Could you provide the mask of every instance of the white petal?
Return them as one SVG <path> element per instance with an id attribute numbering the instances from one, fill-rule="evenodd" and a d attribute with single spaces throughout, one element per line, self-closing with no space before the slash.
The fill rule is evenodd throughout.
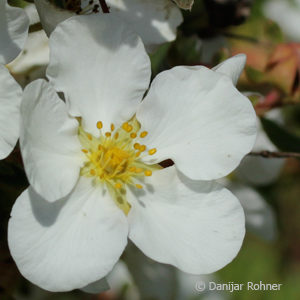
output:
<path id="1" fill-rule="evenodd" d="M 22 125 L 21 123 L 20 144 L 26 173 L 30 183 L 38 193 L 49 201 L 54 201 L 65 196 L 71 191 L 79 177 L 79 172 L 82 162 L 81 149 L 77 134 L 78 122 L 74 119 L 68 116 L 65 103 L 60 99 L 49 83 L 43 80 L 36 80 L 26 87 L 24 91 L 23 101 L 21 107 Z"/>
<path id="2" fill-rule="evenodd" d="M 142 39 L 147 49 L 151 50 L 155 46 L 166 42 L 173 41 L 176 37 L 176 30 L 183 20 L 181 13 L 177 6 L 169 0 L 107 0 L 107 4 L 111 9 L 111 13 L 125 20 L 137 33 Z"/>
<path id="3" fill-rule="evenodd" d="M 228 188 L 238 197 L 245 212 L 246 222 L 246 227 L 255 234 L 267 240 L 273 240 L 276 235 L 276 225 L 274 213 L 271 206 L 262 198 L 262 196 L 253 189 L 247 186 L 240 184 L 231 184 Z"/>
<path id="4" fill-rule="evenodd" d="M 46 66 L 49 62 L 49 52 L 48 39 L 44 31 L 40 30 L 40 31 L 30 33 L 27 40 L 23 50 L 21 54 L 12 62 L 7 66 L 13 74 L 22 73 L 28 75 L 29 70 L 35 69 L 39 66 Z"/>
<path id="5" fill-rule="evenodd" d="M 237 167 L 244 155 L 251 150 L 255 140 L 256 128 L 256 118 L 254 110 L 249 100 L 236 90 L 230 79 L 226 76 L 210 70 L 204 67 L 184 67 L 180 66 L 161 73 L 154 79 L 148 94 L 138 109 L 137 116 L 142 125 L 142 129 L 150 132 L 142 142 L 150 148 L 157 148 L 156 155 L 144 157 L 144 161 L 151 163 L 168 159 L 172 159 L 178 169 L 186 175 L 193 179 L 208 180 L 219 178 L 225 176 Z"/>
<path id="6" fill-rule="evenodd" d="M 94 187 L 90 179 L 81 177 L 75 188 L 69 196 L 54 203 L 49 203 L 39 196 L 31 187 L 21 194 L 14 205 L 8 227 L 8 240 L 11 253 L 22 275 L 29 280 L 44 289 L 51 291 L 66 291 L 83 287 L 107 275 L 119 258 L 127 242 L 128 227 L 126 218 L 122 211 L 118 209 L 106 190 L 106 192 L 100 187 Z"/>
<path id="7" fill-rule="evenodd" d="M 131 243 L 129 243 L 123 256 L 123 258 L 127 265 L 136 285 L 140 293 L 144 299 L 154 299 L 159 300 L 172 299 L 172 295 L 177 294 L 176 284 L 177 284 L 176 278 L 176 274 L 177 270 L 173 266 L 162 264 L 152 260 L 146 256 L 136 247 Z"/>
<path id="8" fill-rule="evenodd" d="M 274 1 L 268 1 L 264 3 L 263 9 L 265 16 L 269 18 L 278 23 L 283 32 L 291 39 L 295 42 L 300 42 L 300 0 L 291 1 L 281 0 L 276 0 L 278 1 L 272 0 Z"/>
<path id="9" fill-rule="evenodd" d="M 146 255 L 159 262 L 171 264 L 186 272 L 194 274 L 203 274 L 213 272 L 225 266 L 236 256 L 241 246 L 244 235 L 244 216 L 242 208 L 239 202 L 228 190 L 213 182 L 192 181 L 185 177 L 178 177 L 174 166 L 163 170 L 154 172 L 152 176 L 146 180 L 144 190 L 134 191 L 130 194 L 132 207 L 129 216 L 129 237 Z"/>
<path id="10" fill-rule="evenodd" d="M 29 24 L 29 20 L 26 14 L 23 9 L 18 8 L 9 6 L 6 0 L 0 0 L 0 64 L 6 64 L 16 58 L 23 48 L 27 37 Z"/>
<path id="11" fill-rule="evenodd" d="M 7 157 L 14 148 L 19 137 L 20 115 L 20 106 L 22 95 L 22 89 L 10 74 L 6 67 L 0 65 L 0 126 L 0 159 Z"/>
<path id="12" fill-rule="evenodd" d="M 116 296 L 117 298 L 117 295 L 123 295 L 124 293 L 124 288 L 126 285 L 126 299 L 129 300 L 140 300 L 140 298 L 134 281 L 129 271 L 127 266 L 123 261 L 119 260 L 117 264 L 115 265 L 113 269 L 107 276 L 107 280 L 112 290 Z M 123 254 L 122 257 L 123 259 Z"/>
<path id="13" fill-rule="evenodd" d="M 277 179 L 284 164 L 285 160 L 278 158 L 266 158 L 254 156 L 246 156 L 241 162 L 239 166 L 236 171 L 237 176 L 243 181 L 256 185 L 265 185 L 269 184 L 273 182 Z M 264 131 L 260 122 L 257 117 L 257 135 L 255 144 L 252 151 L 261 151 L 265 150 L 270 151 L 276 151 L 278 150 L 272 143 Z M 281 116 L 277 116 L 280 121 Z"/>
<path id="14" fill-rule="evenodd" d="M 154 47 L 164 42 L 173 41 L 176 37 L 176 29 L 181 23 L 183 19 L 180 11 L 175 4 L 168 0 L 115 0 L 106 0 L 107 3 L 110 8 L 110 14 L 125 21 L 141 38 L 147 49 L 151 50 Z M 54 6 L 46 0 L 34 0 L 37 7 L 43 27 L 48 35 L 52 32 L 59 23 L 73 16 L 75 14 L 69 11 L 60 9 Z M 97 14 L 98 18 L 103 18 L 103 14 L 101 12 Z"/>
<path id="15" fill-rule="evenodd" d="M 239 54 L 226 60 L 221 63 L 213 68 L 212 70 L 217 71 L 215 72 L 221 73 L 228 76 L 232 79 L 233 84 L 236 85 L 241 74 L 245 66 L 246 62 L 246 55 L 244 54 Z"/>
<path id="16" fill-rule="evenodd" d="M 110 287 L 105 277 L 101 279 L 91 283 L 88 285 L 80 289 L 83 291 L 87 293 L 94 294 L 98 294 L 105 291 L 110 289 Z"/>
<path id="17" fill-rule="evenodd" d="M 96 125 L 99 120 L 103 122 L 104 130 L 108 130 L 112 122 L 117 126 L 126 121 L 134 114 L 139 103 L 149 84 L 151 70 L 149 58 L 140 39 L 123 24 L 120 20 L 109 15 L 104 15 L 100 18 L 96 15 L 74 17 L 60 24 L 52 34 L 50 38 L 50 64 L 46 73 L 57 90 L 63 91 L 70 105 L 70 114 L 78 116 L 82 116 L 85 129 L 95 135 L 100 135 Z M 70 53 L 71 48 L 77 50 Z"/>
<path id="18" fill-rule="evenodd" d="M 34 0 L 43 28 L 47 34 L 49 36 L 59 23 L 73 16 L 74 14 L 69 11 L 60 9 L 55 6 L 52 4 L 47 0 Z"/>

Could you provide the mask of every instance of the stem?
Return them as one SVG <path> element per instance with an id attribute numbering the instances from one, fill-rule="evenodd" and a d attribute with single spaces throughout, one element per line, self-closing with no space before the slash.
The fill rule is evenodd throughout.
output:
<path id="1" fill-rule="evenodd" d="M 255 152 L 251 152 L 247 155 L 256 156 L 260 156 L 266 158 L 300 158 L 300 153 L 292 152 L 288 152 L 270 151 L 265 150 L 263 151 Z"/>
<path id="2" fill-rule="evenodd" d="M 105 0 L 99 0 L 100 5 L 103 13 L 109 13 L 109 8 Z"/>

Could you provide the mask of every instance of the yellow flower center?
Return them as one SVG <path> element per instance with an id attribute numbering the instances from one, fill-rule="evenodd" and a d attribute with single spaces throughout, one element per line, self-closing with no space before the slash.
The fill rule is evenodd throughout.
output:
<path id="1" fill-rule="evenodd" d="M 116 130 L 114 124 L 111 124 L 111 130 L 107 132 L 102 132 L 103 125 L 101 121 L 97 122 L 96 126 L 100 132 L 100 136 L 96 137 L 83 130 L 82 126 L 79 126 L 78 136 L 82 146 L 82 152 L 86 155 L 86 160 L 81 170 L 80 175 L 88 177 L 92 177 L 95 184 L 105 184 L 118 207 L 127 215 L 130 210 L 130 205 L 126 199 L 126 185 L 139 189 L 143 188 L 144 176 L 151 176 L 153 171 L 160 169 L 159 165 L 146 165 L 141 160 L 140 155 L 147 150 L 147 146 L 136 142 L 137 137 L 141 139 L 147 136 L 148 132 L 144 131 L 139 134 L 140 125 L 135 118 L 130 121 L 123 124 Z M 148 155 L 156 154 L 156 148 L 148 149 Z"/>

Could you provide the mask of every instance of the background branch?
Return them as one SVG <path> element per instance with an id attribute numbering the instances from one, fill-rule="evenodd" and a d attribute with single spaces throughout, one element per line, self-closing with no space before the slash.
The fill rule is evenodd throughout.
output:
<path id="1" fill-rule="evenodd" d="M 288 152 L 272 151 L 268 151 L 264 150 L 264 151 L 255 152 L 251 152 L 247 155 L 256 156 L 260 156 L 266 158 L 300 158 L 300 153 L 292 152 Z"/>

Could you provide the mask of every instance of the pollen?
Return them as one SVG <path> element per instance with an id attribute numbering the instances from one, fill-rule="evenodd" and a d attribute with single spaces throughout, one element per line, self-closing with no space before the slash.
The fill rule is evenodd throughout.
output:
<path id="1" fill-rule="evenodd" d="M 147 131 L 143 131 L 140 135 L 141 138 L 143 138 L 147 136 L 148 132 Z"/>
<path id="2" fill-rule="evenodd" d="M 140 148 L 140 144 L 138 143 L 136 143 L 133 145 L 134 149 L 139 150 Z"/>
<path id="3" fill-rule="evenodd" d="M 98 121 L 96 125 L 98 129 L 102 129 L 103 127 L 103 123 L 100 121 Z"/>
<path id="4" fill-rule="evenodd" d="M 116 183 L 115 186 L 116 189 L 121 189 L 122 188 L 122 184 L 120 183 Z"/>
<path id="5" fill-rule="evenodd" d="M 145 176 L 151 176 L 152 175 L 152 171 L 151 170 L 147 170 L 144 172 Z"/>
<path id="6" fill-rule="evenodd" d="M 148 152 L 149 155 L 152 155 L 156 153 L 157 152 L 156 148 L 152 148 L 154 149 L 150 149 Z"/>
<path id="7" fill-rule="evenodd" d="M 148 154 L 144 152 L 148 147 L 145 145 L 141 145 L 136 139 L 144 137 L 148 134 L 145 130 L 139 134 L 140 125 L 137 120 L 134 118 L 127 122 L 123 123 L 120 127 L 116 127 L 114 124 L 110 124 L 110 132 L 101 132 L 99 137 L 94 136 L 83 129 L 81 125 L 79 126 L 78 137 L 82 147 L 81 151 L 85 154 L 85 161 L 83 166 L 80 171 L 80 175 L 88 177 L 92 179 L 94 185 L 101 185 L 106 188 L 117 206 L 127 215 L 130 210 L 131 206 L 126 198 L 127 187 L 142 189 L 143 187 L 138 181 L 143 180 L 143 178 L 151 176 L 153 172 L 161 168 L 157 165 L 146 165 L 143 161 L 143 156 Z M 97 121 L 96 126 L 99 130 L 103 128 L 103 121 Z M 156 147 L 147 151 L 151 155 L 156 152 Z"/>
<path id="8" fill-rule="evenodd" d="M 146 150 L 146 146 L 145 145 L 141 145 L 139 149 L 141 152 L 145 151 Z"/>

